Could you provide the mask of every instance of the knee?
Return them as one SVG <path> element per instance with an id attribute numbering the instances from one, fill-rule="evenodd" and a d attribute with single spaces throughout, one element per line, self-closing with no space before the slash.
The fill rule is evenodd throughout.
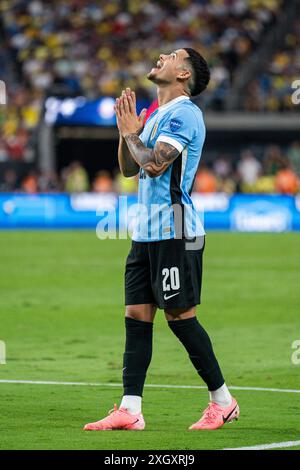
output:
<path id="1" fill-rule="evenodd" d="M 130 318 L 137 320 L 142 320 L 142 316 L 143 316 L 140 310 L 135 306 L 127 306 L 126 308 L 125 317 Z"/>
<path id="2" fill-rule="evenodd" d="M 182 315 L 187 311 L 184 309 L 180 309 L 176 308 L 172 309 L 173 308 L 169 308 L 164 310 L 166 316 L 169 317 L 170 317 L 171 320 L 181 319 Z"/>
<path id="3" fill-rule="evenodd" d="M 145 308 L 145 306 L 137 305 L 129 305 L 131 306 L 126 306 L 126 310 L 125 315 L 126 318 L 131 318 L 138 321 L 150 322 L 152 323 L 154 319 L 155 313 L 155 309 L 150 307 Z"/>
<path id="4" fill-rule="evenodd" d="M 196 309 L 194 306 L 193 308 L 188 310 L 186 309 L 178 309 L 180 308 L 172 309 L 166 309 L 164 310 L 166 319 L 169 321 L 183 320 L 195 317 L 196 315 Z"/>

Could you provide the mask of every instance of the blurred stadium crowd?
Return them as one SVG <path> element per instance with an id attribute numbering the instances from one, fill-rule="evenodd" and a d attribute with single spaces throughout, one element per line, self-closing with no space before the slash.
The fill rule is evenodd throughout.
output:
<path id="1" fill-rule="evenodd" d="M 117 96 L 125 85 L 135 89 L 138 96 L 153 100 L 155 91 L 145 76 L 162 51 L 169 51 L 186 45 L 201 50 L 208 59 L 213 74 L 209 88 L 200 104 L 206 109 L 221 111 L 226 109 L 226 100 L 241 66 L 261 44 L 262 37 L 279 19 L 285 5 L 285 0 L 177 0 L 163 2 L 154 0 L 30 0 L 0 0 L 0 64 L 1 78 L 7 82 L 8 102 L 6 109 L 0 107 L 0 162 L 11 161 L 34 162 L 34 132 L 38 127 L 45 96 L 52 94 L 64 96 L 84 95 L 90 98 L 102 96 Z M 261 76 L 251 82 L 244 98 L 240 103 L 240 109 L 250 111 L 285 111 L 291 108 L 291 83 L 300 73 L 300 21 L 296 20 L 285 40 L 285 47 L 270 58 Z M 206 171 L 205 182 L 209 179 L 215 188 L 228 191 L 247 189 L 263 179 L 271 192 L 275 191 L 277 185 L 270 181 L 280 171 L 288 171 L 299 176 L 299 162 L 295 167 L 294 154 L 299 159 L 299 144 L 295 144 L 282 155 L 282 150 L 271 147 L 265 151 L 266 155 L 273 152 L 282 163 L 270 167 L 265 163 L 271 159 L 265 156 L 260 161 L 248 150 L 241 155 L 237 166 L 233 164 L 228 156 L 220 158 L 211 168 L 200 171 L 195 184 L 203 185 L 200 175 Z M 29 182 L 19 181 L 11 175 L 3 177 L 1 188 L 12 186 L 21 189 L 32 186 L 36 191 L 70 189 L 69 182 L 74 170 L 72 164 L 70 169 L 61 175 L 28 175 Z M 98 187 L 98 175 L 90 185 L 86 177 L 80 178 L 84 189 Z M 246 164 L 252 168 L 253 174 L 249 181 L 241 176 Z M 293 167 L 284 168 L 290 161 Z"/>
<path id="2" fill-rule="evenodd" d="M 285 46 L 274 54 L 266 65 L 264 70 L 261 76 L 250 83 L 247 89 L 243 103 L 243 108 L 247 111 L 272 111 L 274 112 L 295 109 L 290 98 L 291 94 L 291 85 L 295 80 L 299 80 L 300 74 L 300 19 L 296 19 L 292 25 L 291 30 L 285 37 Z"/>
<path id="3" fill-rule="evenodd" d="M 209 165 L 201 164 L 195 180 L 194 191 L 204 193 L 224 192 L 229 194 L 236 193 L 296 194 L 300 192 L 300 141 L 292 144 L 285 152 L 279 146 L 271 145 L 265 148 L 262 158 L 257 158 L 255 151 L 248 149 L 242 151 L 237 162 L 228 154 L 221 155 Z M 91 191 L 101 193 L 117 192 L 122 193 L 134 193 L 137 189 L 138 177 L 125 178 L 117 171 L 113 176 L 107 171 L 103 170 L 98 172 L 91 181 L 88 173 L 82 164 L 78 161 L 73 161 L 69 166 L 63 169 L 60 175 L 54 172 L 44 173 L 39 173 L 33 170 L 22 179 L 18 179 L 16 172 L 10 168 L 5 171 L 3 180 L 0 184 L 0 191 L 7 192 L 13 191 L 33 194 L 39 192 L 67 192 L 71 193 Z"/>

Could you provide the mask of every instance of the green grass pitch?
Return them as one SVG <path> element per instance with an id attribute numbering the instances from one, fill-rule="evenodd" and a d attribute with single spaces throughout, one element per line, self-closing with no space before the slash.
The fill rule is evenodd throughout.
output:
<path id="1" fill-rule="evenodd" d="M 117 383 L 121 381 L 122 358 L 124 339 L 123 275 L 125 259 L 129 248 L 129 241 L 99 241 L 93 232 L 78 231 L 44 232 L 7 232 L 0 232 L 0 339 L 7 345 L 7 365 L 0 365 L 0 380 L 16 380 Z M 0 449 L 172 449 L 219 449 L 300 440 L 300 394 L 265 391 L 234 391 L 241 408 L 241 420 L 213 432 L 188 432 L 187 427 L 197 419 L 209 399 L 204 389 L 145 388 L 143 410 L 147 425 L 145 432 L 84 433 L 81 428 L 85 423 L 103 417 L 115 402 L 119 403 L 122 388 L 115 386 L 74 386 L 0 383 Z M 291 362 L 293 340 L 300 340 L 300 234 L 241 234 L 209 233 L 207 239 L 202 298 L 202 304 L 198 309 L 198 317 L 211 336 L 228 384 L 237 386 L 300 389 L 300 367 Z M 169 330 L 162 312 L 158 311 L 155 325 L 154 353 L 147 384 L 203 385 L 193 369 L 184 350 Z"/>

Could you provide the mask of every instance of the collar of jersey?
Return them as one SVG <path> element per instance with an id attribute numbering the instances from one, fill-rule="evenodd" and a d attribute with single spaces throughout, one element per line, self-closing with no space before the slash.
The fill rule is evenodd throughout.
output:
<path id="1" fill-rule="evenodd" d="M 158 107 L 157 111 L 158 113 L 162 111 L 164 111 L 175 104 L 181 101 L 186 100 L 190 100 L 190 98 L 184 95 L 180 95 L 182 96 L 177 97 L 163 105 L 159 107 Z"/>

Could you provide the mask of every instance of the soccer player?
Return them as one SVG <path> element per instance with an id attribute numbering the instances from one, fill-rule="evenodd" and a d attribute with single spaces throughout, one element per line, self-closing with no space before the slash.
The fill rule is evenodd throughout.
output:
<path id="1" fill-rule="evenodd" d="M 135 93 L 128 88 L 123 91 L 115 106 L 120 137 L 118 155 L 120 168 L 124 176 L 129 177 L 139 174 L 139 212 L 131 250 L 127 258 L 125 278 L 125 294 L 126 312 L 125 316 L 126 340 L 123 367 L 124 394 L 119 408 L 115 407 L 105 419 L 85 425 L 85 430 L 142 430 L 145 426 L 142 410 L 142 394 L 147 371 L 151 361 L 153 324 L 157 308 L 163 309 L 170 328 L 185 348 L 194 367 L 208 387 L 210 401 L 201 418 L 188 429 L 195 430 L 214 430 L 239 417 L 239 408 L 237 402 L 231 395 L 226 385 L 207 333 L 197 320 L 196 307 L 200 302 L 202 275 L 202 259 L 205 242 L 205 232 L 191 200 L 191 193 L 205 138 L 205 127 L 201 111 L 189 98 L 205 91 L 210 79 L 209 68 L 204 58 L 194 49 L 184 48 L 175 51 L 168 55 L 161 54 L 156 66 L 148 75 L 148 79 L 157 85 L 159 107 L 152 113 L 144 126 L 145 110 L 137 117 Z"/>

